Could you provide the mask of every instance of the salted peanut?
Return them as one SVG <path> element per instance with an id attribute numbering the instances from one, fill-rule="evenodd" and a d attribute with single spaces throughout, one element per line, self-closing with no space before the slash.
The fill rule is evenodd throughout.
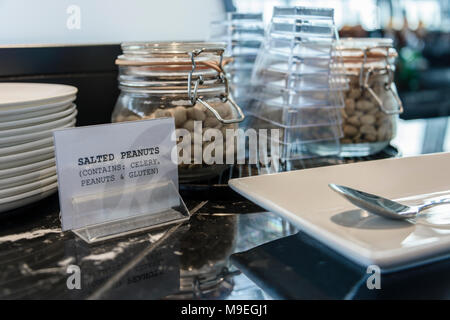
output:
<path id="1" fill-rule="evenodd" d="M 348 117 L 347 122 L 350 124 L 356 127 L 359 127 L 361 124 L 361 122 L 358 116 L 353 116 L 349 118 Z"/>
<path id="2" fill-rule="evenodd" d="M 355 127 L 351 125 L 344 125 L 343 130 L 345 136 L 348 137 L 353 137 L 358 133 L 358 129 Z"/>
<path id="3" fill-rule="evenodd" d="M 359 89 L 353 88 L 348 91 L 347 97 L 351 99 L 356 99 L 360 97 L 361 95 L 361 90 Z"/>
<path id="4" fill-rule="evenodd" d="M 192 120 L 203 121 L 206 119 L 205 109 L 204 107 L 199 105 L 200 104 L 197 104 L 193 107 L 188 107 L 187 110 L 187 117 Z"/>
<path id="5" fill-rule="evenodd" d="M 364 114 L 364 112 L 360 111 L 355 111 L 354 116 L 358 117 L 359 118 L 363 116 Z"/>
<path id="6" fill-rule="evenodd" d="M 233 109 L 227 104 L 228 105 L 223 104 L 221 105 L 224 111 L 224 113 L 223 117 L 230 118 L 232 117 L 235 111 L 233 111 Z"/>
<path id="7" fill-rule="evenodd" d="M 360 117 L 361 124 L 364 125 L 371 125 L 375 124 L 376 120 L 375 116 L 373 115 L 367 114 L 365 115 Z"/>
<path id="8" fill-rule="evenodd" d="M 367 134 L 366 133 L 365 138 L 368 142 L 373 142 L 377 141 L 377 134 Z"/>
<path id="9" fill-rule="evenodd" d="M 377 140 L 380 141 L 385 141 L 390 139 L 392 134 L 392 132 L 389 125 L 383 125 L 379 127 L 377 134 Z"/>
<path id="10" fill-rule="evenodd" d="M 204 122 L 204 126 L 206 127 L 213 128 L 221 124 L 219 120 L 215 117 L 208 117 Z"/>
<path id="11" fill-rule="evenodd" d="M 154 116 L 155 118 L 170 117 L 172 117 L 172 113 L 168 110 L 162 109 L 157 109 L 156 111 L 155 109 Z"/>
<path id="12" fill-rule="evenodd" d="M 380 108 L 376 107 L 378 108 L 374 108 L 378 111 L 375 114 L 376 118 L 379 119 L 377 118 L 382 118 L 387 116 L 385 112 L 383 112 Z"/>
<path id="13" fill-rule="evenodd" d="M 370 101 L 376 105 L 378 106 L 378 103 L 375 97 L 367 90 L 364 93 L 364 98 Z M 378 96 L 382 97 L 382 93 L 380 96 L 380 90 L 376 88 L 372 87 Z M 384 91 L 384 88 L 381 90 Z"/>
<path id="14" fill-rule="evenodd" d="M 170 117 L 174 117 L 174 108 L 169 108 L 165 109 L 168 113 L 169 115 L 170 113 Z"/>
<path id="15" fill-rule="evenodd" d="M 227 105 L 220 103 L 222 104 L 217 104 L 212 107 L 218 112 L 221 117 L 225 119 L 229 114 L 229 110 L 230 111 Z M 209 114 L 211 114 L 214 116 L 210 111 Z M 207 115 L 209 116 L 211 115 Z"/>
<path id="16" fill-rule="evenodd" d="M 360 128 L 360 132 L 363 134 L 372 134 L 376 135 L 377 133 L 377 131 L 373 125 L 362 125 Z"/>
<path id="17" fill-rule="evenodd" d="M 345 99 L 345 110 L 348 116 L 352 116 L 355 111 L 355 101 L 352 99 Z"/>
<path id="18" fill-rule="evenodd" d="M 362 111 L 367 111 L 373 108 L 374 108 L 374 104 L 370 101 L 365 99 L 361 99 L 356 102 L 356 109 Z"/>
<path id="19" fill-rule="evenodd" d="M 186 114 L 188 119 L 195 120 L 192 118 L 195 118 L 194 111 L 193 112 L 193 107 L 186 107 Z"/>
<path id="20" fill-rule="evenodd" d="M 345 109 L 340 109 L 340 112 L 343 119 L 347 119 L 348 117 L 346 112 Z"/>
<path id="21" fill-rule="evenodd" d="M 379 127 L 384 125 L 388 125 L 387 126 L 391 124 L 391 120 L 387 115 L 383 114 L 384 115 L 376 119 L 376 125 Z"/>
<path id="22" fill-rule="evenodd" d="M 371 109 L 367 112 L 368 114 L 373 115 L 375 116 L 378 112 L 378 108 L 373 108 Z"/>
<path id="23" fill-rule="evenodd" d="M 175 120 L 175 126 L 178 127 L 182 126 L 185 121 L 186 123 L 187 117 L 187 112 L 186 108 L 182 106 L 177 106 L 179 107 L 173 108 L 173 116 Z"/>
<path id="24" fill-rule="evenodd" d="M 188 131 L 193 132 L 194 130 L 194 120 L 190 119 L 188 120 L 183 124 L 183 128 L 187 129 Z"/>

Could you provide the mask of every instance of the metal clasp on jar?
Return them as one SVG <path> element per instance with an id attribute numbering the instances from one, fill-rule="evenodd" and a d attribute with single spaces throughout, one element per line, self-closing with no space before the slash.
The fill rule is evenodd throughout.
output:
<path id="1" fill-rule="evenodd" d="M 192 63 L 192 68 L 188 75 L 188 96 L 193 107 L 198 101 L 206 108 L 213 113 L 216 118 L 221 122 L 225 124 L 229 124 L 242 122 L 245 118 L 241 108 L 236 104 L 229 94 L 229 86 L 227 77 L 225 72 L 222 67 L 223 52 L 220 54 L 219 69 L 220 67 L 219 78 L 225 86 L 225 94 L 220 98 L 224 103 L 229 101 L 234 109 L 236 110 L 239 117 L 231 119 L 223 119 L 217 111 L 205 101 L 198 97 L 197 93 L 199 85 L 203 84 L 203 79 L 200 75 L 193 85 L 192 80 L 192 76 L 196 69 L 196 64 L 195 57 L 203 52 L 208 51 L 206 49 L 202 49 L 198 50 L 195 50 L 189 53 Z M 192 92 L 192 84 L 194 88 Z"/>
<path id="2" fill-rule="evenodd" d="M 369 92 L 377 103 L 382 111 L 386 114 L 389 115 L 399 114 L 403 112 L 403 105 L 397 92 L 394 87 L 394 72 L 388 61 L 386 61 L 386 67 L 381 70 L 376 69 L 373 67 L 369 68 L 365 73 L 365 65 L 367 58 L 367 51 L 376 48 L 385 48 L 383 47 L 372 47 L 372 48 L 364 50 L 364 57 L 363 62 L 361 66 L 360 77 L 360 86 Z M 371 76 L 378 72 L 380 74 L 385 71 L 388 76 L 388 82 L 384 83 L 384 87 L 386 91 L 391 91 L 392 94 L 397 103 L 397 110 L 391 110 L 385 107 L 382 100 L 376 93 L 370 85 L 369 81 Z M 386 56 L 388 60 L 389 52 L 387 52 Z M 386 48 L 388 51 L 389 49 L 387 46 Z"/>

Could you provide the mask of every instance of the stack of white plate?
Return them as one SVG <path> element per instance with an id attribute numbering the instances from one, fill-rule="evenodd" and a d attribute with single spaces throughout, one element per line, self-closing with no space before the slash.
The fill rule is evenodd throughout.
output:
<path id="1" fill-rule="evenodd" d="M 54 152 L 53 135 L 53 130 L 75 126 L 77 111 L 73 102 L 76 98 L 77 88 L 65 85 L 33 83 L 0 83 L 0 212 L 17 208 L 44 198 L 57 191 L 57 181 Z"/>

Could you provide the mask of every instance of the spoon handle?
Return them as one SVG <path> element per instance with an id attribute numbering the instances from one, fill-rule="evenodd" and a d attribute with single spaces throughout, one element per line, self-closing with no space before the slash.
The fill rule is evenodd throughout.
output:
<path id="1" fill-rule="evenodd" d="M 418 213 L 419 213 L 424 210 L 426 210 L 430 208 L 438 205 L 449 204 L 450 204 L 450 198 L 440 198 L 442 199 L 433 200 L 429 201 L 418 207 Z"/>

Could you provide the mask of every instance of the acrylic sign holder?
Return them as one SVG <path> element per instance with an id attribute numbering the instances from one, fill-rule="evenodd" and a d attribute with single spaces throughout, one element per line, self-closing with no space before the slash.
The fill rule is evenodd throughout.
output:
<path id="1" fill-rule="evenodd" d="M 72 231 L 88 243 L 93 243 L 137 232 L 158 228 L 172 224 L 178 223 L 182 223 L 190 218 L 190 214 L 179 193 L 172 180 L 142 185 L 124 189 L 116 189 L 104 191 L 100 193 L 80 196 L 72 198 L 72 204 L 74 208 L 77 224 L 85 226 Z M 102 221 L 107 216 L 109 221 L 103 222 L 95 223 L 95 219 Z"/>

